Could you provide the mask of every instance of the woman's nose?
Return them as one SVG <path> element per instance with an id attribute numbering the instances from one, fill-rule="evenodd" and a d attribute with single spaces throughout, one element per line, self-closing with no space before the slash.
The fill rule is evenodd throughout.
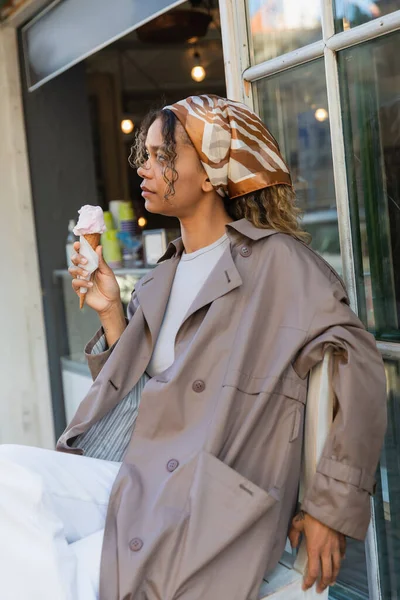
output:
<path id="1" fill-rule="evenodd" d="M 149 161 L 146 162 L 137 169 L 138 176 L 142 178 L 151 179 L 151 170 L 149 165 Z"/>

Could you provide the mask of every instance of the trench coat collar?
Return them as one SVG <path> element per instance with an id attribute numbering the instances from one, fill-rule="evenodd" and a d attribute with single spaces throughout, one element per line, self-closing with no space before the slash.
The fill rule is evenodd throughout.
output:
<path id="1" fill-rule="evenodd" d="M 244 218 L 228 223 L 226 226 L 226 231 L 229 238 L 230 234 L 230 229 L 233 229 L 244 236 L 254 241 L 267 237 L 276 233 L 276 230 L 271 229 L 259 228 L 253 225 L 251 222 Z M 178 238 L 170 242 L 166 251 L 162 257 L 158 261 L 159 264 L 174 256 L 180 257 L 184 249 L 182 237 L 178 237 Z"/>
<path id="2" fill-rule="evenodd" d="M 180 254 L 176 254 L 158 265 L 156 269 L 143 278 L 136 290 L 137 297 L 151 334 L 151 352 L 152 352 L 160 330 L 170 294 L 176 270 L 180 260 Z M 230 246 L 228 246 L 193 302 L 183 320 L 180 326 L 193 314 L 198 310 L 238 287 L 242 284 L 242 279 L 237 269 L 233 259 Z"/>
<path id="3" fill-rule="evenodd" d="M 159 261 L 157 268 L 142 279 L 136 290 L 137 297 L 150 331 L 152 351 L 159 333 L 168 301 L 176 270 L 182 253 L 184 249 L 182 238 L 178 238 L 169 244 L 167 251 Z M 242 279 L 233 260 L 230 244 L 226 249 L 204 285 L 194 300 L 183 320 L 181 326 L 192 314 L 211 303 L 220 297 L 230 292 L 242 284 Z M 228 237 L 232 234 L 231 228 L 254 241 L 266 237 L 277 232 L 270 229 L 258 229 L 245 219 L 241 219 L 230 223 L 226 226 Z"/>

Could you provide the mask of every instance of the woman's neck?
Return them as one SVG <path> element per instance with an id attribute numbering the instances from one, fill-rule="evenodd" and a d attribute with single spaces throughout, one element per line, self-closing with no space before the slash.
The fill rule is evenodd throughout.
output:
<path id="1" fill-rule="evenodd" d="M 198 215 L 189 219 L 181 219 L 181 231 L 183 244 L 187 253 L 197 252 L 196 251 L 213 243 L 222 237 L 226 232 L 226 224 L 232 222 L 232 219 L 224 210 L 217 214 L 209 215 L 202 217 Z"/>

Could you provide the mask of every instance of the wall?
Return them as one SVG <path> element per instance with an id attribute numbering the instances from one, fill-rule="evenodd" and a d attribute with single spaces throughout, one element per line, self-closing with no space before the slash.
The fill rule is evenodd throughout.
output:
<path id="1" fill-rule="evenodd" d="M 60 363 L 60 357 L 69 354 L 61 281 L 53 276 L 53 270 L 66 268 L 65 245 L 69 218 L 77 218 L 77 210 L 84 204 L 97 204 L 97 198 L 92 138 L 90 123 L 84 64 L 79 64 L 32 93 L 27 92 L 24 84 L 24 102 L 34 211 L 40 268 L 51 382 L 51 387 L 56 435 L 60 434 L 66 425 Z"/>
<path id="2" fill-rule="evenodd" d="M 0 31 L 0 191 L 0 330 L 1 334 L 0 353 L 0 443 L 17 443 L 53 447 L 54 439 L 42 303 L 37 256 L 22 108 L 16 36 L 14 29 L 2 27 Z"/>

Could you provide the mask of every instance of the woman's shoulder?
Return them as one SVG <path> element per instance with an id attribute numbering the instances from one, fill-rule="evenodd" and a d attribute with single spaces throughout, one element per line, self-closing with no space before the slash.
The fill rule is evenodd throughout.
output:
<path id="1" fill-rule="evenodd" d="M 327 261 L 311 247 L 292 235 L 279 232 L 265 239 L 261 245 L 261 252 L 273 262 L 276 263 L 277 267 L 289 276 L 298 275 L 321 277 L 333 284 L 339 284 L 347 294 L 345 284 L 341 277 Z"/>

